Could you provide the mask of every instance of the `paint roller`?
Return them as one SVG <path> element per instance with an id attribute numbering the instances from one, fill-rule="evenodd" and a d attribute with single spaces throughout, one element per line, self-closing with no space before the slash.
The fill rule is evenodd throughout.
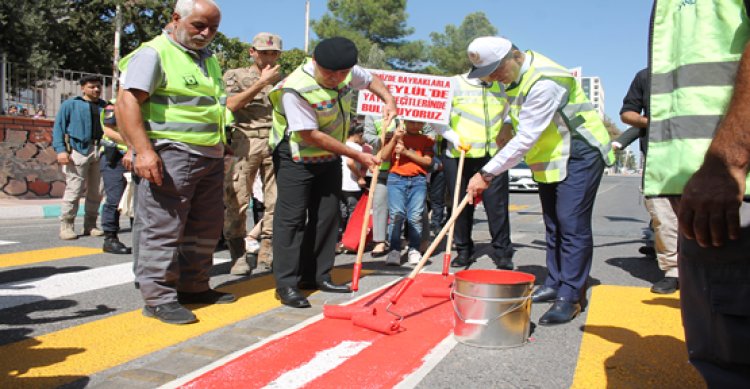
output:
<path id="1" fill-rule="evenodd" d="M 353 269 L 351 289 L 354 292 L 358 291 L 359 287 L 358 286 L 362 268 L 362 261 L 371 213 L 372 203 L 375 196 L 375 192 L 377 185 L 377 178 L 382 162 L 382 151 L 385 145 L 386 134 L 391 124 L 391 120 L 387 120 L 383 122 L 380 137 L 380 149 L 377 154 L 377 157 L 381 159 L 381 162 L 373 172 L 368 194 L 368 197 L 364 214 L 359 244 L 357 250 L 357 254 Z"/>
<path id="2" fill-rule="evenodd" d="M 372 315 L 376 314 L 376 307 L 368 307 L 344 305 L 323 305 L 323 313 L 325 318 L 351 320 L 354 315 L 365 315 L 367 314 Z"/>

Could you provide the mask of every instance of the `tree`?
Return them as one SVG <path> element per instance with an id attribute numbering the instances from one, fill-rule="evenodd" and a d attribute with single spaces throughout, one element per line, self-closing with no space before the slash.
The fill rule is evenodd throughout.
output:
<path id="1" fill-rule="evenodd" d="M 282 52 L 278 61 L 280 68 L 281 73 L 285 75 L 289 74 L 305 61 L 307 56 L 303 50 L 295 48 L 295 49 Z"/>
<path id="2" fill-rule="evenodd" d="M 430 50 L 430 58 L 432 65 L 429 72 L 435 74 L 451 75 L 464 73 L 470 69 L 471 65 L 466 54 L 466 50 L 471 41 L 479 36 L 497 35 L 497 30 L 489 21 L 484 13 L 480 11 L 467 15 L 459 27 L 452 25 L 447 25 L 443 34 L 435 32 L 430 34 L 432 42 L 432 46 Z"/>
<path id="3" fill-rule="evenodd" d="M 359 51 L 359 62 L 366 62 L 374 45 L 385 52 L 386 61 L 389 67 L 396 69 L 405 69 L 414 70 L 422 67 L 427 58 L 425 45 L 424 41 L 405 41 L 405 37 L 413 33 L 414 29 L 406 26 L 407 13 L 405 12 L 406 0 L 329 0 L 327 5 L 329 12 L 325 14 L 318 20 L 312 22 L 312 27 L 317 36 L 322 39 L 338 36 L 346 37 L 355 43 Z"/>
<path id="4" fill-rule="evenodd" d="M 617 138 L 622 132 L 610 118 L 606 115 L 602 118 L 603 122 L 611 139 L 613 140 Z"/>
<path id="5" fill-rule="evenodd" d="M 253 62 L 248 52 L 251 45 L 243 42 L 237 38 L 227 38 L 224 34 L 217 32 L 209 47 L 216 55 L 219 61 L 221 68 L 225 70 L 250 66 Z"/>

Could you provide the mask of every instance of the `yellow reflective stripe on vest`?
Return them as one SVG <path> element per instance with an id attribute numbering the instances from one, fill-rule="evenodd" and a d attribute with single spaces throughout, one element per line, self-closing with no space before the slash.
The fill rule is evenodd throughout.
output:
<path id="1" fill-rule="evenodd" d="M 727 110 L 733 91 L 738 64 L 744 48 L 750 38 L 750 23 L 743 1 L 704 1 L 658 0 L 654 7 L 650 47 L 650 71 L 651 87 L 648 155 L 644 171 L 644 196 L 665 196 L 682 194 L 685 184 L 702 164 L 707 149 Z M 746 184 L 746 194 L 750 194 L 750 178 Z"/>

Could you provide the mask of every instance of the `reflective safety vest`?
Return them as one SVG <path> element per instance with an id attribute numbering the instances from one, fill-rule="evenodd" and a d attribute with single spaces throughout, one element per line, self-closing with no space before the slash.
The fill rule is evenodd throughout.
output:
<path id="1" fill-rule="evenodd" d="M 374 125 L 377 132 L 378 137 L 380 138 L 383 124 L 383 119 L 378 119 L 374 121 Z M 391 166 L 391 160 L 383 160 L 380 166 L 380 171 L 389 171 Z M 387 132 L 392 132 L 395 130 L 397 121 L 395 119 L 391 121 Z M 384 147 L 386 145 L 381 144 L 380 148 Z"/>
<path id="2" fill-rule="evenodd" d="M 530 67 L 523 75 L 517 87 L 506 89 L 510 103 L 510 115 L 515 133 L 518 127 L 519 116 L 529 92 L 535 83 L 540 80 L 552 80 L 567 90 L 567 99 L 556 111 L 550 123 L 537 141 L 526 154 L 525 159 L 532 172 L 533 180 L 542 183 L 551 183 L 563 181 L 567 175 L 567 167 L 573 136 L 581 138 L 590 145 L 598 150 L 606 165 L 612 165 L 615 160 L 607 130 L 594 106 L 589 102 L 580 85 L 567 69 L 536 52 L 527 51 L 526 55 L 532 57 Z"/>
<path id="3" fill-rule="evenodd" d="M 113 118 L 115 113 L 114 106 L 116 99 L 112 99 L 108 105 L 101 111 L 100 116 L 100 123 L 102 127 L 106 126 L 111 128 L 111 126 L 107 126 L 104 120 Z M 112 143 L 116 144 L 116 147 L 123 152 L 127 152 L 127 145 L 116 142 L 110 138 L 104 133 L 102 137 L 103 142 L 102 143 L 104 147 L 108 143 L 112 144 Z"/>
<path id="4" fill-rule="evenodd" d="M 166 79 L 164 85 L 160 85 L 141 106 L 141 113 L 148 136 L 152 139 L 168 139 L 199 146 L 211 146 L 226 140 L 224 128 L 227 120 L 232 117 L 225 108 L 226 100 L 223 87 L 221 68 L 215 56 L 208 57 L 205 64 L 208 76 L 206 76 L 190 55 L 170 41 L 165 33 L 140 46 L 151 47 L 158 53 L 161 67 Z M 119 67 L 122 72 L 127 71 L 127 66 L 135 51 L 121 60 Z"/>
<path id="5" fill-rule="evenodd" d="M 348 133 L 349 119 L 351 104 L 351 72 L 346 78 L 336 89 L 329 89 L 319 85 L 315 80 L 313 75 L 306 72 L 302 64 L 286 78 L 275 86 L 268 95 L 273 106 L 273 123 L 269 144 L 272 150 L 286 137 L 289 141 L 292 157 L 295 162 L 308 163 L 318 163 L 336 160 L 338 156 L 331 152 L 306 143 L 296 131 L 287 135 L 288 122 L 281 103 L 283 92 L 293 92 L 303 98 L 313 109 L 316 114 L 318 125 L 317 130 L 322 131 L 345 144 Z M 309 58 L 306 63 L 310 62 Z"/>
<path id="6" fill-rule="evenodd" d="M 501 128 L 508 109 L 508 101 L 502 86 L 495 81 L 491 87 L 487 87 L 470 84 L 462 74 L 452 77 L 454 92 L 449 125 L 461 138 L 461 140 L 471 144 L 471 149 L 466 154 L 466 158 L 480 158 L 486 156 L 494 156 L 498 150 L 496 140 Z M 460 151 L 450 141 L 445 154 L 456 158 L 460 158 Z"/>
<path id="7" fill-rule="evenodd" d="M 658 0 L 655 5 L 652 26 L 650 50 L 651 87 L 648 153 L 644 173 L 644 195 L 649 196 L 681 195 L 686 183 L 702 164 L 707 149 L 726 111 L 733 92 L 735 76 L 743 50 L 750 36 L 747 12 L 742 1 L 702 1 Z M 750 180 L 748 180 L 745 194 L 750 194 Z"/>

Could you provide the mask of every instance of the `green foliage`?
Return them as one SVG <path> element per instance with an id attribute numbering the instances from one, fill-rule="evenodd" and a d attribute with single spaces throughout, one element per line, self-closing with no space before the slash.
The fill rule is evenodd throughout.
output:
<path id="1" fill-rule="evenodd" d="M 278 63 L 280 67 L 281 74 L 288 75 L 306 60 L 307 56 L 303 50 L 295 48 L 295 49 L 290 50 L 282 52 L 279 58 Z"/>
<path id="2" fill-rule="evenodd" d="M 463 73 L 469 70 L 471 65 L 466 54 L 466 50 L 471 41 L 479 36 L 497 35 L 497 30 L 489 21 L 483 12 L 476 12 L 466 16 L 460 26 L 447 25 L 443 34 L 435 32 L 430 34 L 432 45 L 430 52 L 430 58 L 434 66 L 430 68 L 430 73 L 437 74 L 450 75 Z"/>
<path id="3" fill-rule="evenodd" d="M 209 47 L 214 52 L 218 59 L 222 69 L 225 70 L 250 66 L 253 62 L 248 52 L 251 45 L 243 42 L 237 38 L 229 38 L 218 31 Z"/>
<path id="4" fill-rule="evenodd" d="M 312 28 L 320 39 L 341 36 L 352 40 L 356 45 L 359 51 L 359 62 L 364 63 L 369 62 L 372 49 L 375 45 L 384 52 L 388 66 L 397 69 L 419 69 L 427 58 L 427 52 L 423 41 L 405 41 L 405 37 L 413 33 L 414 29 L 406 26 L 407 13 L 405 12 L 406 0 L 329 0 L 327 5 L 329 12 L 316 21 L 312 21 Z M 377 50 L 372 53 L 377 54 Z"/>

